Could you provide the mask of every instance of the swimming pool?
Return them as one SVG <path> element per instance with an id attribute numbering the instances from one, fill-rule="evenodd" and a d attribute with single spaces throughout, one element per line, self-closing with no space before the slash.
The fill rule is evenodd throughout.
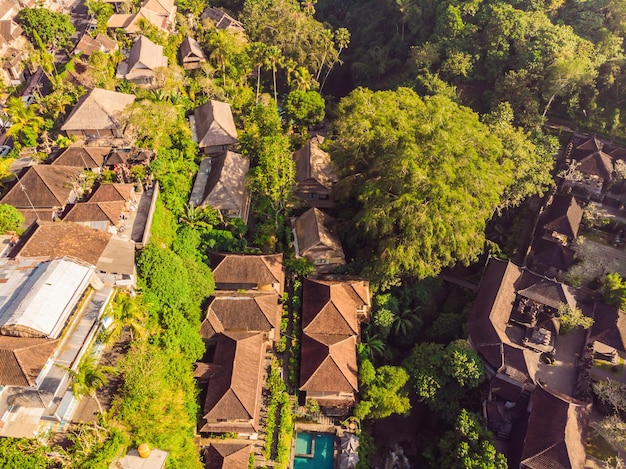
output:
<path id="1" fill-rule="evenodd" d="M 294 463 L 293 469 L 334 469 L 334 442 L 335 438 L 334 434 L 326 433 L 298 432 L 296 436 Z"/>

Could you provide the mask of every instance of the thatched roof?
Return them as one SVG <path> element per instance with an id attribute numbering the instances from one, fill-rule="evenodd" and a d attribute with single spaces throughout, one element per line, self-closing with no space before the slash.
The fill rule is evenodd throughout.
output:
<path id="1" fill-rule="evenodd" d="M 54 165 L 69 166 L 87 169 L 100 168 L 104 163 L 105 158 L 112 149 L 109 147 L 71 146 L 61 151 L 51 164 Z"/>
<path id="2" fill-rule="evenodd" d="M 1 203 L 12 205 L 17 208 L 32 209 L 31 204 L 36 208 L 62 207 L 66 204 L 73 190 L 73 184 L 80 172 L 80 168 L 63 166 L 43 165 L 35 165 L 27 168 L 13 186 L 0 201 Z"/>
<path id="3" fill-rule="evenodd" d="M 204 418 L 208 421 L 218 421 L 217 424 L 207 423 L 200 431 L 209 432 L 219 428 L 221 421 L 244 421 L 243 429 L 256 431 L 258 425 L 265 346 L 262 333 L 226 332 L 218 338 L 213 362 L 222 366 L 221 370 L 217 371 L 209 379 L 208 389 L 204 407 Z"/>
<path id="4" fill-rule="evenodd" d="M 282 262 L 283 254 L 257 255 L 229 254 L 223 253 L 211 253 L 210 258 L 215 282 L 217 289 L 231 289 L 227 285 L 268 285 L 279 284 L 279 295 L 283 295 L 285 276 Z"/>
<path id="5" fill-rule="evenodd" d="M 234 152 L 227 151 L 222 155 L 210 159 L 210 168 L 204 189 L 196 187 L 196 183 L 201 186 L 202 179 L 198 176 L 192 194 L 203 194 L 200 200 L 192 200 L 194 205 L 201 206 L 208 205 L 218 210 L 238 212 L 246 222 L 248 195 L 246 188 L 246 177 L 250 164 L 250 160 Z"/>
<path id="6" fill-rule="evenodd" d="M 316 208 L 311 208 L 295 220 L 295 234 L 297 239 L 298 255 L 303 257 L 308 255 L 312 249 L 325 248 L 334 252 L 334 257 L 344 257 L 342 246 L 338 234 L 334 229 L 335 218 Z"/>
<path id="7" fill-rule="evenodd" d="M 518 294 L 523 297 L 528 298 L 538 303 L 557 309 L 562 302 L 573 308 L 577 305 L 573 289 L 567 285 L 553 281 L 545 279 L 529 287 L 519 291 Z"/>
<path id="8" fill-rule="evenodd" d="M 543 228 L 550 231 L 553 231 L 573 239 L 576 238 L 582 218 L 583 212 L 583 208 L 573 195 L 555 194 L 551 203 L 547 210 L 544 220 Z"/>
<path id="9" fill-rule="evenodd" d="M 606 181 L 610 181 L 612 178 L 614 169 L 612 156 L 603 152 L 602 150 L 598 150 L 580 158 L 577 161 L 576 170 L 584 174 L 596 175 Z"/>
<path id="10" fill-rule="evenodd" d="M 0 38 L 6 43 L 10 43 L 16 39 L 22 34 L 23 30 L 17 23 L 10 19 L 0 20 Z"/>
<path id="11" fill-rule="evenodd" d="M 92 130 L 115 129 L 120 128 L 120 119 L 128 105 L 132 104 L 135 99 L 134 95 L 121 93 L 98 88 L 94 88 L 85 95 L 81 97 L 61 128 L 63 130 Z"/>
<path id="12" fill-rule="evenodd" d="M 32 386 L 47 361 L 53 354 L 59 340 L 43 338 L 26 338 L 18 337 L 0 336 L 0 385 L 7 386 Z"/>
<path id="13" fill-rule="evenodd" d="M 267 332 L 280 326 L 281 312 L 278 295 L 274 292 L 270 293 L 252 292 L 241 293 L 216 291 L 209 301 L 206 316 L 201 325 L 201 334 L 203 338 L 209 338 L 218 333 L 231 330 L 258 331 Z"/>
<path id="14" fill-rule="evenodd" d="M 231 145 L 237 143 L 238 139 L 237 133 L 231 109 L 230 104 L 214 100 L 211 100 L 197 107 L 194 111 L 197 139 L 200 148 L 225 145 Z"/>
<path id="15" fill-rule="evenodd" d="M 204 449 L 203 454 L 204 457 L 205 469 L 247 469 L 251 450 L 251 445 L 243 443 L 232 443 L 224 442 L 222 443 L 214 442 Z"/>
<path id="16" fill-rule="evenodd" d="M 594 323 L 591 329 L 590 337 L 590 341 L 597 341 L 621 351 L 626 351 L 626 312 L 617 309 L 611 306 L 597 302 L 594 311 Z"/>
<path id="17" fill-rule="evenodd" d="M 302 337 L 300 377 L 300 389 L 309 392 L 342 392 L 349 393 L 358 391 L 358 371 L 356 359 L 356 337 L 352 335 L 347 336 L 332 334 L 312 334 L 304 333 Z"/>
<path id="18" fill-rule="evenodd" d="M 187 36 L 182 42 L 179 49 L 179 54 L 182 62 L 184 63 L 188 61 L 205 61 L 206 57 L 199 43 L 194 38 Z"/>
<path id="19" fill-rule="evenodd" d="M 296 166 L 296 179 L 298 184 L 306 183 L 312 180 L 330 189 L 334 183 L 338 180 L 331 163 L 330 155 L 321 149 L 320 146 L 324 139 L 322 136 L 316 136 L 308 140 L 307 144 L 293 154 Z"/>
<path id="20" fill-rule="evenodd" d="M 168 63 L 168 59 L 163 54 L 163 46 L 155 44 L 146 37 L 142 35 L 134 42 L 130 50 L 128 60 L 128 66 L 125 78 L 130 80 L 136 75 L 142 75 L 146 73 L 146 70 L 152 71 L 156 68 L 161 67 L 166 67 Z"/>
<path id="21" fill-rule="evenodd" d="M 581 469 L 585 466 L 586 454 L 585 449 L 591 405 L 582 403 L 538 385 L 534 391 L 531 403 L 531 412 L 528 422 L 521 461 L 521 467 L 529 469 Z"/>

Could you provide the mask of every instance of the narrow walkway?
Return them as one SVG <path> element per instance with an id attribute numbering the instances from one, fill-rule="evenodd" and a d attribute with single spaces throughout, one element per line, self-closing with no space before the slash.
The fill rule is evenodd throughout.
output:
<path id="1" fill-rule="evenodd" d="M 56 410 L 56 406 L 49 406 L 55 399 L 58 404 L 67 388 L 68 380 L 68 373 L 66 369 L 77 365 L 77 360 L 85 348 L 89 345 L 91 336 L 95 333 L 99 318 L 112 293 L 112 287 L 104 287 L 93 295 L 84 312 L 65 334 L 65 340 L 61 346 L 54 362 L 39 387 L 40 394 L 47 408 L 45 415 L 52 416 Z"/>

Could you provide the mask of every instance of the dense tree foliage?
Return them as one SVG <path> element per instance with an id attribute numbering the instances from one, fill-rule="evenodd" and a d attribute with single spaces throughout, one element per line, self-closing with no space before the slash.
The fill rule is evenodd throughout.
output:
<path id="1" fill-rule="evenodd" d="M 454 429 L 444 434 L 437 446 L 438 456 L 435 462 L 437 467 L 453 469 L 504 469 L 508 467 L 506 459 L 502 454 L 497 453 L 492 441 L 493 435 L 485 429 L 484 425 L 479 416 L 462 409 L 459 414 Z"/>
<path id="2" fill-rule="evenodd" d="M 626 282 L 618 273 L 614 272 L 609 274 L 605 277 L 603 286 L 604 300 L 609 304 L 617 308 L 626 309 Z"/>
<path id="3" fill-rule="evenodd" d="M 512 185 L 516 160 L 527 160 L 530 166 L 543 167 L 540 162 L 530 162 L 537 156 L 522 132 L 509 127 L 499 132 L 515 138 L 520 144 L 504 151 L 503 141 L 482 122 L 475 113 L 443 96 L 421 98 L 410 89 L 401 88 L 396 91 L 373 92 L 365 89 L 357 89 L 340 102 L 335 125 L 336 138 L 331 149 L 340 179 L 337 194 L 344 205 L 355 208 L 353 219 L 356 227 L 346 238 L 359 260 L 367 263 L 366 274 L 384 287 L 398 281 L 399 277 L 406 274 L 425 277 L 438 273 L 442 268 L 458 262 L 469 263 L 484 249 L 484 226 L 505 198 L 505 191 Z M 545 169 L 539 173 L 540 184 L 517 188 L 514 203 L 519 203 L 525 190 L 539 192 L 546 173 Z"/>
<path id="4" fill-rule="evenodd" d="M 411 408 L 407 392 L 404 387 L 410 377 L 403 368 L 386 365 L 376 369 L 369 360 L 363 360 L 359 366 L 360 400 L 353 414 L 360 419 L 379 419 L 387 417 L 393 414 L 407 414 Z"/>
<path id="5" fill-rule="evenodd" d="M 482 363 L 475 351 L 463 340 L 459 340 L 446 345 L 431 343 L 421 343 L 415 346 L 410 356 L 403 365 L 409 374 L 411 381 L 419 399 L 425 403 L 442 418 L 450 420 L 456 418 L 461 406 L 461 402 L 470 389 L 477 387 L 484 378 L 484 371 Z"/>
<path id="6" fill-rule="evenodd" d="M 67 47 L 71 45 L 69 39 L 75 32 L 75 28 L 70 19 L 69 15 L 55 12 L 46 8 L 24 8 L 19 11 L 17 18 L 25 33 L 34 45 L 41 49 L 53 49 Z"/>
<path id="7" fill-rule="evenodd" d="M 33 440 L 24 439 L 0 438 L 0 467 L 13 468 L 36 469 L 48 469 L 49 465 L 49 461 L 46 456 L 44 447 L 33 444 Z"/>
<path id="8" fill-rule="evenodd" d="M 5 233 L 8 231 L 18 231 L 20 227 L 24 221 L 24 217 L 16 208 L 11 205 L 5 204 L 0 204 L 0 232 Z"/>

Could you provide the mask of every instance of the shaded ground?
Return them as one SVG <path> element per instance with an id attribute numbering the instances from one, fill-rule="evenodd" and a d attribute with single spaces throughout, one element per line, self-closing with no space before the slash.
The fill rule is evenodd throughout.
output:
<path id="1" fill-rule="evenodd" d="M 93 423 L 97 421 L 97 416 L 99 411 L 95 399 L 91 396 L 85 396 L 79 402 L 72 419 L 72 423 Z M 118 341 L 106 349 L 101 358 L 98 364 L 109 366 L 115 366 L 118 362 L 127 352 L 130 340 L 129 334 L 125 332 Z M 122 382 L 121 375 L 109 376 L 109 381 L 107 385 L 99 389 L 96 393 L 101 405 L 105 411 L 109 409 L 114 396 Z"/>
<path id="2" fill-rule="evenodd" d="M 581 280 L 581 284 L 587 286 L 595 280 L 603 278 L 607 273 L 616 272 L 622 276 L 626 276 L 626 249 L 612 246 L 608 238 L 599 234 L 592 239 L 586 237 L 584 243 L 580 246 L 575 247 L 578 257 L 582 257 L 582 262 L 576 264 L 568 271 L 568 275 Z"/>
<path id="3" fill-rule="evenodd" d="M 554 364 L 549 365 L 539 361 L 536 378 L 546 383 L 549 388 L 554 389 L 567 395 L 574 395 L 574 390 L 576 385 L 578 374 L 577 367 L 578 357 L 582 353 L 585 341 L 587 331 L 582 329 L 577 329 L 566 334 L 557 336 L 555 344 L 556 352 L 556 360 Z"/>

